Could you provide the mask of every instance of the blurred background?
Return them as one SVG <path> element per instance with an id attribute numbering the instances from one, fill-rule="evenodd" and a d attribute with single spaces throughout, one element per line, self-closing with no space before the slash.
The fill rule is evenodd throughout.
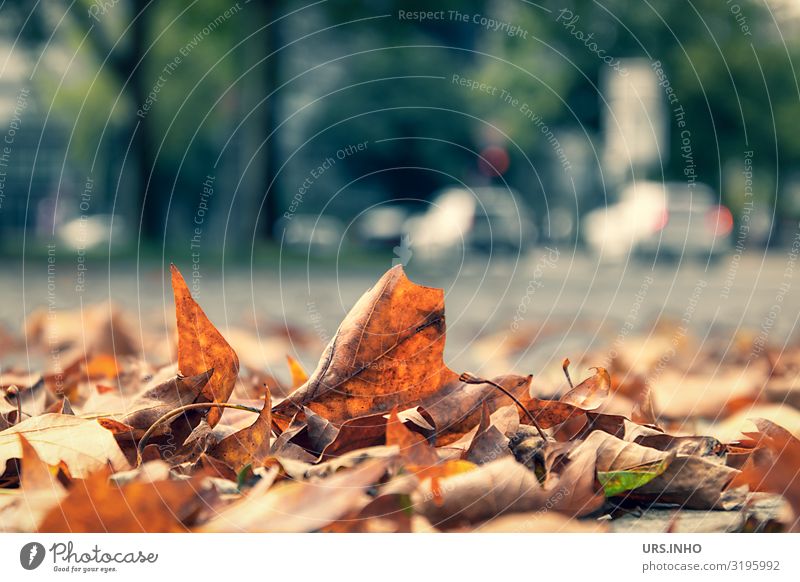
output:
<path id="1" fill-rule="evenodd" d="M 179 265 L 197 298 L 220 325 L 249 324 L 259 338 L 264 325 L 298 326 L 324 344 L 354 300 L 388 267 L 401 262 L 416 281 L 447 290 L 451 361 L 489 366 L 499 345 L 517 345 L 513 366 L 532 369 L 553 358 L 626 338 L 670 317 L 695 333 L 766 333 L 769 342 L 785 342 L 794 332 L 800 306 L 790 300 L 800 238 L 800 84 L 794 65 L 800 61 L 800 3 L 793 0 L 674 0 L 632 4 L 623 0 L 315 1 L 5 0 L 0 5 L 0 237 L 2 258 L 0 319 L 14 331 L 32 309 L 75 309 L 108 298 L 144 316 L 166 320 L 172 299 L 163 274 L 170 261 Z M 492 336 L 480 358 L 466 351 Z"/>

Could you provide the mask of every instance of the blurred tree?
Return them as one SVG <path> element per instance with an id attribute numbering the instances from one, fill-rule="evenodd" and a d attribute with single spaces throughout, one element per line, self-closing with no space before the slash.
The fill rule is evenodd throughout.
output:
<path id="1" fill-rule="evenodd" d="M 792 17 L 781 12 L 782 3 L 744 0 L 735 3 L 712 0 L 674 0 L 637 5 L 634 10 L 626 0 L 541 2 L 542 10 L 518 3 L 503 4 L 505 17 L 525 27 L 532 34 L 529 42 L 486 34 L 483 45 L 485 52 L 502 56 L 514 65 L 491 59 L 480 60 L 477 75 L 526 99 L 552 128 L 586 130 L 586 141 L 602 132 L 602 75 L 612 68 L 598 57 L 598 49 L 614 59 L 641 57 L 659 62 L 686 113 L 686 123 L 691 132 L 692 152 L 700 179 L 722 193 L 725 201 L 736 206 L 741 193 L 732 191 L 723 180 L 723 167 L 730 162 L 743 169 L 745 150 L 753 150 L 757 180 L 756 195 L 766 206 L 777 205 L 778 217 L 790 202 L 787 196 L 777 196 L 773 176 L 786 177 L 800 164 L 800 135 L 793 128 L 800 101 L 794 64 L 800 57 L 800 37 L 796 11 Z M 518 111 L 484 102 L 478 110 L 494 119 L 533 156 L 549 154 L 541 133 L 530 131 L 530 124 L 520 123 Z M 669 107 L 671 133 L 665 168 L 656 168 L 652 178 L 684 180 L 685 160 L 681 158 L 681 132 Z M 605 193 L 599 190 L 588 196 L 589 205 L 602 203 Z"/>
<path id="2" fill-rule="evenodd" d="M 800 206 L 776 192 L 789 192 L 784 178 L 800 166 L 800 133 L 793 130 L 799 90 L 793 66 L 800 56 L 797 18 L 781 14 L 777 0 L 725 2 L 714 0 L 663 0 L 632 7 L 624 0 L 505 1 L 500 2 L 444 0 L 433 6 L 423 0 L 334 0 L 304 4 L 280 0 L 253 0 L 197 43 L 197 34 L 238 3 L 210 0 L 188 4 L 125 0 L 113 5 L 86 0 L 42 6 L 32 0 L 8 0 L 0 10 L 21 28 L 24 36 L 71 64 L 67 55 L 78 49 L 77 60 L 92 63 L 88 70 L 73 69 L 61 79 L 39 75 L 57 110 L 77 124 L 71 148 L 83 159 L 92 159 L 98 149 L 131 150 L 121 183 L 136 192 L 143 231 L 149 237 L 161 238 L 168 208 L 194 208 L 201 181 L 211 171 L 221 171 L 219 207 L 232 235 L 246 241 L 256 230 L 266 237 L 309 171 L 321 160 L 354 142 L 369 141 L 369 148 L 337 165 L 305 201 L 304 212 L 318 211 L 344 185 L 359 191 L 357 196 L 340 196 L 330 210 L 350 217 L 370 204 L 389 198 L 427 198 L 434 189 L 460 181 L 472 185 L 490 180 L 477 172 L 476 152 L 489 145 L 502 145 L 512 157 L 506 178 L 541 212 L 551 203 L 575 205 L 578 212 L 605 200 L 600 180 L 577 183 L 579 200 L 573 201 L 548 135 L 502 98 L 453 83 L 453 74 L 485 82 L 526 103 L 574 158 L 581 154 L 599 174 L 603 126 L 602 77 L 612 68 L 597 52 L 619 59 L 639 57 L 659 62 L 686 114 L 699 179 L 712 185 L 734 207 L 740 199 L 739 185 L 724 179 L 723 168 L 743 166 L 744 151 L 753 150 L 758 198 L 786 217 Z M 672 114 L 669 160 L 649 178 L 684 179 L 685 162 L 680 155 L 681 137 Z M 190 53 L 170 75 L 146 115 L 139 116 L 165 67 L 190 44 Z M 399 17 L 399 11 L 446 11 L 448 18 L 423 20 Z M 518 27 L 524 35 L 484 26 L 476 16 Z M 44 42 L 56 31 L 69 50 Z M 107 12 L 92 17 L 92 7 L 108 6 Z M 469 16 L 465 21 L 449 17 L 450 10 Z"/>

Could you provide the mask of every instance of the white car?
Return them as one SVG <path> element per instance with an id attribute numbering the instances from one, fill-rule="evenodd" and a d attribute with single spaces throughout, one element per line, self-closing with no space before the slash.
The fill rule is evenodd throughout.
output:
<path id="1" fill-rule="evenodd" d="M 482 187 L 473 189 L 448 188 L 435 196 L 427 212 L 411 218 L 406 222 L 405 229 L 416 252 L 432 260 L 443 260 L 465 253 L 475 252 L 498 254 L 517 254 L 527 251 L 536 241 L 536 228 L 528 213 L 527 208 L 516 191 L 502 188 Z"/>
<path id="2" fill-rule="evenodd" d="M 622 191 L 619 202 L 587 213 L 582 220 L 581 229 L 584 239 L 591 250 L 602 259 L 620 260 L 632 253 L 643 256 L 675 259 L 685 257 L 701 259 L 716 259 L 728 251 L 731 245 L 730 236 L 733 226 L 733 218 L 729 209 L 717 203 L 713 190 L 704 184 L 696 184 L 692 189 L 685 183 L 662 183 L 645 181 L 629 185 Z"/>

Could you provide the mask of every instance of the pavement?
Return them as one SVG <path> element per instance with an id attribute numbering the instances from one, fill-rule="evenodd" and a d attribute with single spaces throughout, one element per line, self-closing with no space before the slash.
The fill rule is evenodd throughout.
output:
<path id="1" fill-rule="evenodd" d="M 702 338 L 711 332 L 734 335 L 743 330 L 762 335 L 768 342 L 781 345 L 794 335 L 800 316 L 800 301 L 795 300 L 800 283 L 800 273 L 795 273 L 797 257 L 780 250 L 764 254 L 730 255 L 711 265 L 691 260 L 655 265 L 641 260 L 601 265 L 590 255 L 569 249 L 539 248 L 522 257 L 473 257 L 470 261 L 433 264 L 415 260 L 412 254 L 405 269 L 414 282 L 445 289 L 448 329 L 447 362 L 471 370 L 477 365 L 471 348 L 490 333 L 504 341 L 522 342 L 535 331 L 555 326 L 562 330 L 554 341 L 539 334 L 535 353 L 551 358 L 608 344 L 623 333 L 627 338 L 649 328 L 654 321 L 667 319 L 686 326 L 687 331 Z M 393 264 L 390 256 L 355 266 L 337 259 L 306 264 L 296 261 L 249 268 L 240 264 L 222 269 L 199 263 L 180 264 L 190 287 L 209 316 L 221 327 L 255 321 L 285 322 L 315 334 L 324 342 L 331 337 L 350 306 Z M 68 309 L 110 299 L 148 320 L 161 312 L 169 319 L 173 308 L 167 267 L 154 262 L 86 261 L 82 270 L 74 254 L 7 264 L 0 282 L 0 322 L 14 330 L 20 329 L 24 314 L 48 305 Z M 535 357 L 524 365 L 536 365 Z"/>

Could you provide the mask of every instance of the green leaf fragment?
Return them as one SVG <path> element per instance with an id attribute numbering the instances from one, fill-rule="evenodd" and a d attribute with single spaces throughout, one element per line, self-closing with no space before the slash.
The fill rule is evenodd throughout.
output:
<path id="1" fill-rule="evenodd" d="M 605 471 L 597 471 L 598 480 L 602 486 L 606 497 L 612 497 L 645 485 L 663 473 L 669 465 L 672 458 L 670 457 L 662 460 L 640 465 L 623 470 Z"/>

